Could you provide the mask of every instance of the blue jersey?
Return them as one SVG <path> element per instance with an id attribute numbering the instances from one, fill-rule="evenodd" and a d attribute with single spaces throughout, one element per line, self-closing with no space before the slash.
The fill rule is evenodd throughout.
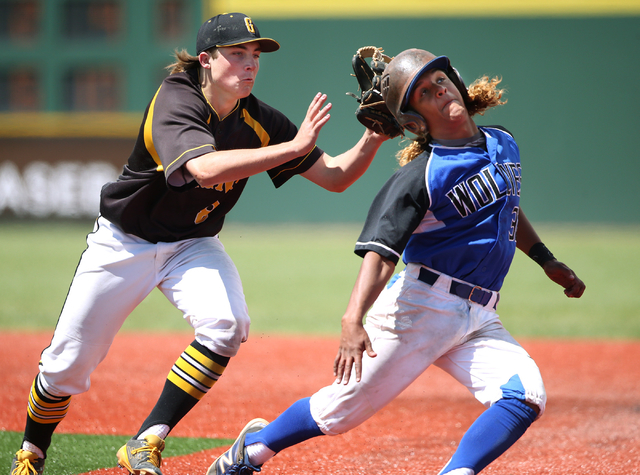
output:
<path id="1" fill-rule="evenodd" d="M 434 143 L 422 154 L 396 172 L 386 183 L 374 200 L 355 250 L 360 256 L 372 250 L 396 262 L 402 256 L 405 263 L 418 263 L 457 278 L 491 290 L 499 290 L 511 264 L 516 247 L 516 233 L 519 210 L 521 171 L 518 146 L 511 135 L 502 128 L 481 127 L 482 140 L 460 147 L 449 147 Z"/>

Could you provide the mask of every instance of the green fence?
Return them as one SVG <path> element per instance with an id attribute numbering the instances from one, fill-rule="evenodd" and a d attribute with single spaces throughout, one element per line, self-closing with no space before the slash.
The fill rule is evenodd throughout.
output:
<path id="1" fill-rule="evenodd" d="M 640 16 L 612 17 L 503 18 L 443 19 L 294 20 L 255 19 L 262 34 L 277 39 L 282 45 L 281 51 L 263 55 L 255 95 L 284 112 L 299 125 L 315 92 L 326 92 L 333 104 L 332 118 L 321 134 L 319 146 L 333 156 L 355 144 L 363 129 L 353 116 L 357 103 L 344 93 L 357 91 L 356 81 L 351 75 L 350 58 L 360 45 L 381 45 L 390 56 L 412 46 L 448 55 L 468 83 L 480 75 L 502 76 L 509 103 L 476 119 L 479 124 L 500 124 L 511 130 L 520 145 L 523 167 L 523 206 L 531 220 L 550 222 L 640 222 L 639 182 L 640 162 L 636 148 L 640 92 L 633 82 L 640 74 Z M 364 177 L 343 194 L 333 195 L 298 177 L 275 191 L 264 173 L 251 179 L 243 197 L 228 219 L 241 222 L 280 221 L 362 221 L 374 195 L 396 166 L 394 156 L 400 145 L 399 140 L 387 142 Z M 141 105 L 150 99 L 156 87 L 144 79 L 135 94 Z M 113 162 L 124 164 L 128 154 L 122 154 L 122 137 L 114 148 Z M 5 160 L 22 160 L 2 152 L 4 144 L 0 141 L 0 168 Z M 104 138 L 99 142 L 102 155 L 110 149 Z M 130 51 L 130 57 L 145 57 L 143 46 L 140 51 Z M 75 157 L 66 155 L 64 159 L 91 159 L 85 154 Z M 0 190 L 0 216 L 2 211 L 2 190 Z M 175 45 L 192 49 L 190 44 Z"/>
<path id="2" fill-rule="evenodd" d="M 640 222 L 640 158 L 635 143 L 639 121 L 640 93 L 633 81 L 640 74 L 640 17 L 623 18 L 501 19 L 435 19 L 304 21 L 260 21 L 259 26 L 263 35 L 273 36 L 283 44 L 280 52 L 263 56 L 256 94 L 287 113 L 294 121 L 301 122 L 308 102 L 316 91 L 327 92 L 334 106 L 333 117 L 322 133 L 319 143 L 329 154 L 337 154 L 353 144 L 362 130 L 354 117 L 355 101 L 344 93 L 355 92 L 356 82 L 350 75 L 350 58 L 359 46 L 381 45 L 390 56 L 410 47 L 418 47 L 449 56 L 468 83 L 480 75 L 502 76 L 509 103 L 476 119 L 479 124 L 501 124 L 511 130 L 519 143 L 523 165 L 523 207 L 533 221 L 555 221 Z M 298 179 L 275 192 L 261 176 L 252 180 L 233 217 L 240 220 L 362 220 L 375 192 L 395 167 L 393 155 L 400 145 L 397 140 L 385 145 L 367 174 L 342 195 L 332 196 Z M 309 200 L 297 198 L 302 191 Z"/>

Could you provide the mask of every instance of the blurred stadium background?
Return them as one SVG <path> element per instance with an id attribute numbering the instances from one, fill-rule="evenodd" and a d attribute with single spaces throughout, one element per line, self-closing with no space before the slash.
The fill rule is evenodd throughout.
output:
<path id="1" fill-rule="evenodd" d="M 479 124 L 502 124 L 513 132 L 521 148 L 524 177 L 522 205 L 554 252 L 577 271 L 589 286 L 582 300 L 569 301 L 522 252 L 517 254 L 501 302 L 500 316 L 514 335 L 533 338 L 640 339 L 640 278 L 640 159 L 635 140 L 639 126 L 640 90 L 634 83 L 640 72 L 640 0 L 498 0 L 491 2 L 417 0 L 412 2 L 333 0 L 0 0 L 0 332 L 52 330 L 98 207 L 99 190 L 105 182 L 116 178 L 131 152 L 145 106 L 155 92 L 177 47 L 194 53 L 195 34 L 202 21 L 216 13 L 239 11 L 252 15 L 262 34 L 280 41 L 281 51 L 263 56 L 255 94 L 299 123 L 317 91 L 326 92 L 334 106 L 331 120 L 321 134 L 319 145 L 332 155 L 347 149 L 363 133 L 353 115 L 357 103 L 344 93 L 357 91 L 350 64 L 354 51 L 365 45 L 381 46 L 392 56 L 407 48 L 418 47 L 449 56 L 468 83 L 480 75 L 502 76 L 509 103 L 477 119 Z M 264 174 L 251 178 L 244 197 L 229 216 L 224 242 L 242 274 L 255 332 L 339 334 L 339 321 L 360 262 L 351 249 L 373 196 L 396 166 L 394 157 L 399 140 L 387 142 L 365 176 L 343 194 L 332 195 L 299 178 L 276 191 Z M 155 291 L 129 318 L 123 331 L 191 331 L 161 294 Z M 61 458 L 62 473 L 76 473 L 111 464 L 116 443 L 99 439 L 89 450 L 92 466 L 79 468 Z M 23 433 L 0 430 L 0 466 L 7 466 Z M 70 435 L 67 444 L 76 448 L 81 440 Z M 611 438 L 621 445 L 628 439 Z"/>
<path id="2" fill-rule="evenodd" d="M 349 60 L 359 46 L 381 45 L 391 56 L 411 46 L 449 55 L 468 83 L 483 74 L 502 76 L 509 103 L 477 120 L 482 124 L 503 124 L 515 134 L 521 148 L 524 179 L 523 207 L 534 222 L 556 223 L 567 222 L 638 223 L 640 219 L 639 183 L 640 165 L 635 139 L 639 123 L 640 91 L 632 82 L 640 73 L 640 0 L 502 0 L 488 4 L 462 0 L 443 7 L 442 2 L 424 1 L 405 3 L 376 1 L 362 2 L 331 0 L 319 2 L 281 1 L 117 0 L 0 0 L 0 219 L 91 219 L 96 215 L 101 184 L 116 177 L 127 158 L 138 130 L 142 112 L 160 83 L 175 47 L 193 52 L 195 32 L 204 19 L 219 12 L 241 11 L 253 16 L 263 36 L 275 37 L 282 45 L 280 52 L 263 56 L 255 94 L 299 122 L 316 91 L 326 92 L 335 107 L 318 144 L 331 154 L 347 149 L 361 133 L 361 125 L 354 120 L 355 101 L 344 93 L 357 90 Z M 368 173 L 343 195 L 330 195 L 303 180 L 294 180 L 277 193 L 265 177 L 253 177 L 244 197 L 229 218 L 237 222 L 361 222 L 375 192 L 395 167 L 394 155 L 399 146 L 397 140 L 386 144 Z M 308 200 L 290 199 L 301 191 Z"/>

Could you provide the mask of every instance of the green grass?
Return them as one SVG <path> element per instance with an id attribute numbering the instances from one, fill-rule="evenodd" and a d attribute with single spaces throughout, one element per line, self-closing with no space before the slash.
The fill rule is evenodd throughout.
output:
<path id="1" fill-rule="evenodd" d="M 539 234 L 558 259 L 568 264 L 586 284 L 586 291 L 581 299 L 568 299 L 559 287 L 548 279 L 538 266 L 522 253 L 518 252 L 501 293 L 502 297 L 498 310 L 505 325 L 514 335 L 532 337 L 575 338 L 640 339 L 640 294 L 637 289 L 640 284 L 640 226 L 612 226 L 585 224 L 570 226 L 537 226 Z"/>
<path id="2" fill-rule="evenodd" d="M 234 260 L 242 278 L 253 324 L 253 331 L 260 332 L 335 334 L 339 329 L 339 315 L 345 306 L 361 260 L 351 251 L 359 232 L 359 226 L 351 225 L 325 226 L 229 226 L 225 227 L 221 236 L 228 252 Z M 19 329 L 32 330 L 53 329 L 81 254 L 86 246 L 86 234 L 92 230 L 92 223 L 12 223 L 0 225 L 0 260 L 3 270 L 0 274 L 0 287 L 3 295 L 0 307 L 0 329 Z M 123 327 L 123 331 L 191 331 L 178 312 L 156 289 L 132 314 Z"/>
<path id="3" fill-rule="evenodd" d="M 45 473 L 60 475 L 73 475 L 103 468 L 113 467 L 117 466 L 116 452 L 129 438 L 122 436 L 98 435 L 63 434 L 53 434 L 52 445 L 47 454 Z M 172 437 L 163 454 L 163 458 L 189 454 L 222 446 L 227 446 L 233 443 L 233 439 L 213 439 Z M 22 440 L 23 433 L 0 431 L 0 470 L 8 471 L 13 457 Z"/>
<path id="4" fill-rule="evenodd" d="M 503 289 L 499 312 L 507 328 L 516 336 L 535 337 L 610 338 L 640 338 L 640 293 L 637 288 L 640 283 L 640 226 L 538 225 L 537 230 L 554 254 L 574 269 L 588 287 L 582 299 L 567 299 L 560 288 L 551 282 L 534 262 L 518 252 Z M 254 333 L 281 333 L 339 335 L 340 319 L 348 300 L 361 260 L 352 251 L 361 225 L 334 225 L 248 225 L 231 223 L 222 231 L 221 238 L 242 276 Z M 48 330 L 54 327 L 80 255 L 85 247 L 85 237 L 92 227 L 92 223 L 31 223 L 9 222 L 0 226 L 0 287 L 2 294 L 0 309 L 0 329 Z M 125 324 L 123 331 L 191 331 L 178 312 L 165 299 L 159 291 L 154 291 L 134 312 Z"/>
<path id="5" fill-rule="evenodd" d="M 587 225 L 573 226 L 543 225 L 536 228 L 556 256 L 574 269 L 588 287 L 582 299 L 567 299 L 560 288 L 549 280 L 537 265 L 521 253 L 517 254 L 503 289 L 499 312 L 507 328 L 517 337 L 640 339 L 640 226 L 607 226 Z M 351 251 L 360 229 L 359 225 L 250 225 L 228 224 L 221 237 L 242 276 L 252 321 L 252 332 L 339 335 L 340 320 L 361 262 Z M 92 230 L 92 223 L 33 223 L 7 222 L 0 225 L 0 296 L 0 330 L 53 330 L 80 255 L 85 247 L 85 235 Z M 47 473 L 70 475 L 115 465 L 115 453 L 127 437 L 55 434 L 47 466 Z M 167 302 L 159 291 L 155 291 L 131 314 L 123 331 L 191 331 L 178 312 Z M 180 455 L 229 444 L 230 440 L 172 438 L 163 456 Z M 9 465 L 22 437 L 21 433 L 0 431 L 0 470 Z"/>

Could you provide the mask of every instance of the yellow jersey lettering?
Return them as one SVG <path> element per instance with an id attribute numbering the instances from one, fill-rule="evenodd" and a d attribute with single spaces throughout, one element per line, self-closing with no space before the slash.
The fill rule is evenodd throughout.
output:
<path id="1" fill-rule="evenodd" d="M 214 190 L 220 192 L 224 192 L 226 193 L 232 190 L 236 182 L 237 184 L 237 179 L 236 181 L 221 183 L 213 185 L 207 186 L 201 186 L 202 188 L 207 189 Z"/>
<path id="2" fill-rule="evenodd" d="M 232 182 L 227 182 L 214 185 L 213 189 L 220 192 L 224 192 L 226 193 L 232 190 L 233 186 L 236 182 L 234 181 Z"/>
<path id="3" fill-rule="evenodd" d="M 208 217 L 208 215 L 212 212 L 221 204 L 218 200 L 211 205 L 205 208 L 198 213 L 195 219 L 195 224 L 200 224 L 205 221 Z"/>

